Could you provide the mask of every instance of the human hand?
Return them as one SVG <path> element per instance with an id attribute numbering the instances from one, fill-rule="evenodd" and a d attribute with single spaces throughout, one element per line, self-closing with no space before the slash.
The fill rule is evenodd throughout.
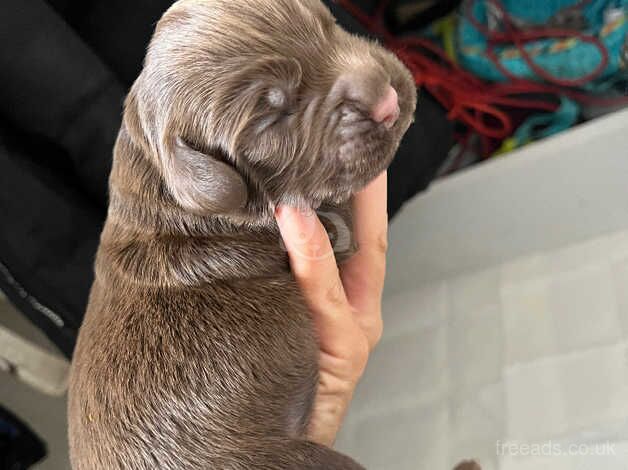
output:
<path id="1" fill-rule="evenodd" d="M 386 174 L 385 172 L 354 197 L 353 206 L 354 237 L 358 245 L 358 252 L 338 269 L 329 238 L 322 224 L 314 212 L 305 213 L 289 206 L 280 206 L 276 212 L 276 218 L 289 255 L 292 270 L 309 306 L 318 332 L 320 352 L 319 363 L 319 382 L 307 436 L 312 441 L 328 446 L 332 445 L 352 398 L 354 390 L 365 369 L 369 354 L 378 342 L 382 333 L 381 300 L 385 274 L 387 235 L 386 190 Z"/>

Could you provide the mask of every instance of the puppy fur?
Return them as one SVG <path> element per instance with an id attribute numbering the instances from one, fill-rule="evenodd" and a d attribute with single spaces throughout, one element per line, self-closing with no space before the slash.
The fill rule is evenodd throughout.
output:
<path id="1" fill-rule="evenodd" d="M 376 44 L 343 32 L 319 0 L 182 0 L 173 5 L 158 24 L 142 71 L 127 99 L 110 178 L 110 206 L 95 264 L 95 279 L 73 359 L 69 395 L 69 431 L 71 460 L 74 470 L 159 469 L 291 470 L 363 468 L 349 458 L 306 440 L 305 435 L 317 384 L 318 346 L 310 314 L 290 270 L 273 215 L 276 204 L 284 203 L 347 216 L 347 203 L 352 195 L 387 167 L 412 117 L 417 95 L 409 71 L 391 54 Z M 390 84 L 399 92 L 400 118 L 391 129 L 369 119 L 369 112 Z M 340 258 L 352 251 L 343 247 Z"/>

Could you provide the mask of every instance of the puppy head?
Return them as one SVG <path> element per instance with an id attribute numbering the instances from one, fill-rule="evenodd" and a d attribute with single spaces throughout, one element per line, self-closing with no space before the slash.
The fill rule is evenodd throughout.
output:
<path id="1" fill-rule="evenodd" d="M 318 0 L 180 0 L 168 11 L 159 23 L 145 62 L 145 67 L 132 92 L 143 133 L 157 160 L 168 189 L 180 205 L 193 212 L 227 213 L 260 201 L 316 207 L 323 202 L 343 202 L 388 166 L 403 134 L 410 124 L 416 103 L 416 91 L 410 73 L 393 55 L 376 44 L 349 34 L 339 27 L 326 7 Z"/>

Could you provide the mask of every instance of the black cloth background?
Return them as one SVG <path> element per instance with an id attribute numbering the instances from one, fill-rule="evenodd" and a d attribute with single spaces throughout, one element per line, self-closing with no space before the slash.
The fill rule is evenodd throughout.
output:
<path id="1" fill-rule="evenodd" d="M 14 304 L 49 336 L 67 356 L 71 355 L 93 277 L 92 264 L 106 210 L 108 177 L 112 148 L 119 127 L 124 94 L 140 71 L 145 49 L 155 24 L 171 1 L 157 0 L 1 0 L 0 8 L 0 287 Z M 389 172 L 389 215 L 394 215 L 404 202 L 429 184 L 452 144 L 452 128 L 444 113 L 430 97 L 422 94 L 415 123 L 409 131 Z M 360 32 L 360 26 L 333 2 L 328 2 L 342 25 L 353 31 Z"/>
<path id="2" fill-rule="evenodd" d="M 23 470 L 28 469 L 45 457 L 47 452 L 46 446 L 42 440 L 25 424 L 19 420 L 16 416 L 0 406 L 0 469 L 5 470 Z"/>

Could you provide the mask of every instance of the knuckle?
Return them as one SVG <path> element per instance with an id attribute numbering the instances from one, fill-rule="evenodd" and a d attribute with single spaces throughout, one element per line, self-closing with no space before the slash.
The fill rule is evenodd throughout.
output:
<path id="1" fill-rule="evenodd" d="M 344 305 L 344 294 L 342 285 L 339 281 L 335 281 L 327 287 L 326 286 L 325 293 L 325 298 L 328 303 L 335 307 L 339 307 Z"/>
<path id="2" fill-rule="evenodd" d="M 359 245 L 359 250 L 366 250 L 372 253 L 378 257 L 382 257 L 385 258 L 388 251 L 388 238 L 387 231 L 385 231 L 376 236 L 373 236 L 367 240 L 363 240 Z"/>
<path id="3" fill-rule="evenodd" d="M 376 250 L 381 254 L 386 255 L 388 250 L 388 241 L 387 232 L 383 232 L 379 237 L 377 237 L 375 245 Z"/>

